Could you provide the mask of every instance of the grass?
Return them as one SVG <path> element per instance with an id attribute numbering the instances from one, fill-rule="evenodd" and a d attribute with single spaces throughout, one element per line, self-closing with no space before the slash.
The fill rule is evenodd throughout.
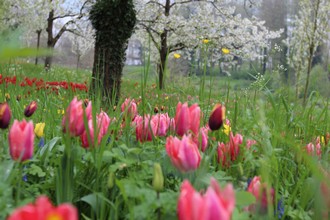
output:
<path id="1" fill-rule="evenodd" d="M 201 126 L 206 125 L 213 107 L 216 103 L 223 103 L 226 107 L 226 118 L 230 120 L 231 131 L 235 134 L 241 134 L 243 139 L 237 159 L 230 162 L 230 166 L 224 168 L 217 161 L 217 150 L 218 142 L 229 143 L 229 137 L 221 130 L 208 133 L 208 149 L 201 154 L 201 164 L 197 170 L 186 173 L 182 173 L 175 168 L 165 150 L 166 136 L 177 136 L 173 130 L 164 137 L 154 136 L 150 142 L 140 142 L 135 139 L 135 129 L 128 120 L 123 122 L 124 113 L 120 111 L 120 106 L 100 106 L 98 99 L 93 105 L 93 117 L 103 108 L 112 120 L 109 130 L 98 147 L 87 149 L 82 148 L 80 138 L 73 138 L 62 132 L 62 114 L 74 96 L 84 99 L 88 97 L 87 92 L 59 89 L 57 93 L 46 89 L 38 90 L 34 87 L 24 87 L 1 84 L 0 100 L 7 100 L 12 112 L 11 126 L 14 119 L 24 119 L 46 123 L 43 139 L 44 147 L 37 147 L 41 140 L 36 136 L 34 155 L 32 159 L 22 163 L 13 161 L 10 156 L 8 142 L 8 130 L 1 130 L 0 141 L 0 171 L 4 174 L 0 179 L 0 218 L 4 218 L 16 208 L 34 200 L 40 194 L 46 195 L 56 204 L 70 202 L 78 208 L 81 219 L 175 219 L 180 188 L 184 179 L 188 179 L 197 190 L 204 192 L 209 184 L 210 177 L 214 177 L 222 186 L 232 182 L 236 196 L 236 203 L 232 219 L 322 219 L 329 210 L 327 202 L 329 195 L 322 191 L 321 184 L 329 191 L 329 143 L 324 142 L 330 127 L 329 108 L 329 99 L 322 97 L 316 93 L 311 94 L 307 107 L 303 108 L 298 101 L 292 99 L 284 87 L 271 92 L 261 81 L 235 80 L 229 77 L 214 76 L 205 78 L 197 76 L 188 77 L 178 76 L 173 73 L 167 75 L 165 90 L 157 90 L 157 79 L 152 67 L 148 77 L 144 73 L 144 67 L 125 67 L 122 82 L 122 101 L 127 97 L 133 98 L 137 101 L 139 114 L 155 115 L 155 111 L 168 114 L 171 118 L 175 117 L 177 102 L 198 103 L 202 111 Z M 8 66 L 3 65 L 0 70 L 3 76 L 17 75 L 17 81 L 23 80 L 24 76 L 42 78 L 46 81 L 55 81 L 88 82 L 91 76 L 90 71 L 85 71 L 56 67 L 50 72 L 44 72 L 40 66 L 20 64 Z M 253 212 L 244 211 L 246 207 L 256 201 L 246 190 L 249 179 L 259 175 L 265 184 L 269 195 L 270 189 L 274 189 L 274 201 L 268 196 L 268 208 L 264 210 L 260 208 Z M 152 187 L 154 163 L 160 163 L 164 177 L 164 189 L 158 193 Z M 321 139 L 322 156 L 313 156 L 306 153 L 305 146 L 311 142 L 315 145 L 317 136 Z M 38 109 L 29 119 L 24 116 L 24 108 L 33 100 L 38 101 Z M 250 149 L 245 148 L 248 139 L 257 141 Z M 205 79 L 205 86 L 202 91 L 200 84 Z M 17 95 L 21 96 L 20 100 L 15 99 Z"/>

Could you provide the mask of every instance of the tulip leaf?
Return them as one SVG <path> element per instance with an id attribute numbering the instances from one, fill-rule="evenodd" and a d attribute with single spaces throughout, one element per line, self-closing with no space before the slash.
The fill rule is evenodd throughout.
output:
<path id="1" fill-rule="evenodd" d="M 256 200 L 254 196 L 250 193 L 245 191 L 239 191 L 235 193 L 236 195 L 236 205 L 241 206 L 247 206 L 256 202 Z"/>
<path id="2" fill-rule="evenodd" d="M 239 212 L 239 211 L 236 207 L 233 213 L 232 218 L 232 219 L 239 220 L 247 220 L 251 219 L 249 215 L 249 212 L 243 212 L 245 211 Z"/>
<path id="3" fill-rule="evenodd" d="M 54 137 L 54 138 L 49 141 L 49 142 L 45 144 L 43 148 L 41 149 L 40 154 L 41 155 L 43 155 L 44 154 L 46 150 L 51 151 L 52 151 L 52 150 L 56 144 L 61 138 L 62 137 Z"/>
<path id="4" fill-rule="evenodd" d="M 42 170 L 42 168 L 34 164 L 33 163 L 28 171 L 29 174 L 33 175 L 37 175 L 39 177 L 43 177 L 47 174 Z"/>

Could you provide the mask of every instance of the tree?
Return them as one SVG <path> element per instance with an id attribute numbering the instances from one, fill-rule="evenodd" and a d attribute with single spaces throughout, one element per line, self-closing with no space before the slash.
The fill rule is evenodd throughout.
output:
<path id="1" fill-rule="evenodd" d="M 92 25 L 95 30 L 95 49 L 93 69 L 91 88 L 91 92 L 95 94 L 96 90 L 102 88 L 102 93 L 103 101 L 117 102 L 119 98 L 122 72 L 124 64 L 126 47 L 127 49 L 128 40 L 131 36 L 136 22 L 136 15 L 133 2 L 132 0 L 97 0 L 95 4 L 92 7 L 90 13 L 90 18 Z"/>
<path id="2" fill-rule="evenodd" d="M 313 58 L 317 49 L 327 38 L 328 22 L 330 18 L 330 2 L 327 0 L 303 0 L 299 2 L 300 4 L 300 8 L 298 14 L 295 19 L 294 24 L 294 29 L 292 33 L 292 37 L 287 39 L 287 43 L 289 47 L 290 52 L 289 61 L 290 65 L 295 69 L 296 73 L 296 98 L 298 98 L 299 94 L 300 77 L 302 72 L 306 72 L 306 79 L 304 89 L 303 104 L 306 105 L 310 76 L 312 65 Z"/>
<path id="3" fill-rule="evenodd" d="M 235 13 L 235 8 L 228 5 L 226 0 L 197 1 L 189 0 L 179 0 L 175 1 L 167 0 L 151 0 L 149 1 L 140 1 L 138 9 L 138 28 L 148 34 L 151 41 L 158 54 L 158 64 L 159 86 L 161 90 L 164 86 L 164 72 L 167 59 L 169 54 L 180 51 L 186 48 L 195 48 L 199 47 L 203 39 L 209 39 L 217 50 L 213 50 L 213 57 L 212 62 L 214 62 L 222 57 L 221 48 L 225 48 L 231 51 L 230 57 L 247 57 L 254 59 L 261 56 L 258 52 L 259 48 L 269 47 L 269 40 L 278 37 L 280 32 L 274 32 L 270 31 L 264 26 L 264 22 L 258 21 L 255 17 L 249 18 L 243 18 L 238 14 Z M 143 37 L 140 39 L 147 39 Z"/>
<path id="4" fill-rule="evenodd" d="M 80 22 L 83 24 L 79 24 L 77 25 L 82 26 L 79 31 L 80 35 L 75 34 L 71 34 L 69 38 L 70 38 L 72 45 L 71 51 L 75 54 L 77 58 L 76 67 L 78 69 L 80 64 L 80 60 L 82 56 L 83 56 L 93 47 L 94 43 L 94 33 L 90 25 L 85 25 L 90 23 L 86 21 L 84 22 Z"/>

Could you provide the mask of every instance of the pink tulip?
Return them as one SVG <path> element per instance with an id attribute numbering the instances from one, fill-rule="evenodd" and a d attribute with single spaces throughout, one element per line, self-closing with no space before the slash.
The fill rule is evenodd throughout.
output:
<path id="1" fill-rule="evenodd" d="M 121 112 L 125 113 L 128 118 L 130 118 L 130 120 L 134 120 L 135 117 L 138 113 L 137 105 L 134 99 L 130 100 L 132 99 L 126 98 L 124 102 L 121 106 Z"/>
<path id="2" fill-rule="evenodd" d="M 240 150 L 240 146 L 243 142 L 243 138 L 242 135 L 238 134 L 237 133 L 234 137 L 232 132 L 231 131 L 230 136 L 229 149 L 230 151 L 231 161 L 235 161 L 237 158 L 239 154 Z"/>
<path id="3" fill-rule="evenodd" d="M 320 158 L 321 158 L 322 152 L 320 142 L 319 140 L 316 140 L 316 144 L 315 146 L 312 142 L 306 145 L 305 149 L 306 149 L 307 154 L 312 156 L 316 155 Z"/>
<path id="4" fill-rule="evenodd" d="M 10 122 L 11 116 L 11 111 L 9 105 L 6 103 L 0 103 L 0 127 L 1 129 L 5 129 L 8 128 Z"/>
<path id="5" fill-rule="evenodd" d="M 267 191 L 267 184 L 261 182 L 261 178 L 259 176 L 255 176 L 250 183 L 247 189 L 247 191 L 251 193 L 256 199 L 256 203 L 259 205 L 260 209 L 259 211 L 263 213 L 267 211 L 268 204 Z M 270 192 L 270 196 L 271 196 L 270 200 L 273 204 L 274 200 L 274 193 L 275 195 L 274 189 L 271 189 Z M 256 208 L 256 204 L 253 204 L 248 207 L 248 210 L 254 212 Z"/>
<path id="6" fill-rule="evenodd" d="M 205 151 L 207 147 L 208 141 L 208 135 L 209 127 L 207 126 L 203 127 L 201 127 L 199 131 L 199 135 L 194 137 L 194 142 L 201 148 L 202 152 L 206 152 Z"/>
<path id="7" fill-rule="evenodd" d="M 34 127 L 32 121 L 28 122 L 27 122 L 23 119 L 24 120 L 20 122 L 16 120 L 15 120 L 9 132 L 9 137 L 8 135 L 9 140 L 10 154 L 13 160 L 17 160 L 24 161 L 29 159 L 32 158 L 34 149 Z"/>
<path id="8" fill-rule="evenodd" d="M 93 120 L 91 117 L 88 121 L 88 131 L 90 136 L 88 137 L 87 130 L 84 130 L 83 134 L 79 137 L 81 137 L 82 145 L 85 148 L 89 148 L 89 147 L 94 145 L 94 141 L 95 131 L 98 138 L 98 143 L 97 141 L 98 146 L 101 142 L 103 137 L 107 133 L 110 122 L 110 118 L 109 117 L 105 112 L 101 111 L 101 113 L 96 116 L 96 121 L 97 131 L 94 130 L 94 127 Z M 90 137 L 90 142 L 89 139 L 88 139 Z"/>
<path id="9" fill-rule="evenodd" d="M 220 104 L 216 104 L 213 109 L 209 118 L 209 124 L 208 122 L 209 127 L 212 131 L 220 129 L 220 128 L 222 125 L 225 118 L 225 107 Z"/>
<path id="10" fill-rule="evenodd" d="M 157 130 L 156 135 L 159 136 L 166 136 L 168 129 L 169 131 L 171 119 L 170 118 L 167 113 L 165 114 L 157 114 L 151 117 L 153 118 L 151 119 L 156 126 Z"/>
<path id="11" fill-rule="evenodd" d="M 35 111 L 36 111 L 37 107 L 37 102 L 35 101 L 33 101 L 25 108 L 24 113 L 25 116 L 28 117 L 32 116 Z"/>
<path id="12" fill-rule="evenodd" d="M 214 219 L 221 220 L 230 220 L 235 206 L 235 197 L 233 188 L 231 184 L 229 184 L 222 190 L 215 179 L 211 178 L 211 183 L 204 196 L 197 192 L 195 190 L 187 180 L 184 181 L 182 185 L 178 203 L 178 220 L 210 220 Z"/>
<path id="13" fill-rule="evenodd" d="M 153 136 L 155 136 L 155 135 L 157 131 L 157 126 L 154 121 L 150 120 L 150 115 L 146 115 L 143 117 L 139 115 L 137 115 L 134 120 L 133 123 L 136 129 L 136 140 L 142 142 L 147 141 L 151 141 Z"/>
<path id="14" fill-rule="evenodd" d="M 222 167 L 229 167 L 230 161 L 228 157 L 229 157 L 229 146 L 223 143 L 218 143 L 218 149 L 217 147 L 218 157 L 218 163 L 221 163 L 222 165 Z"/>
<path id="15" fill-rule="evenodd" d="M 218 184 L 215 179 L 211 178 L 211 183 L 206 192 L 204 196 L 203 209 L 202 215 L 201 215 L 199 219 L 213 219 L 230 220 L 232 215 L 232 213 L 235 207 L 235 196 L 232 184 L 228 184 L 225 188 L 226 189 L 221 190 Z"/>
<path id="16" fill-rule="evenodd" d="M 35 204 L 29 204 L 15 210 L 8 218 L 8 220 L 56 220 L 78 220 L 78 213 L 76 208 L 70 204 L 62 204 L 57 207 L 54 207 L 46 196 L 39 196 L 36 201 Z"/>
<path id="17" fill-rule="evenodd" d="M 193 188 L 188 180 L 185 180 L 181 186 L 180 194 L 178 202 L 177 211 L 179 220 L 199 220 L 199 216 L 202 211 L 203 198 L 202 197 L 200 193 L 196 192 L 194 188 Z"/>
<path id="18" fill-rule="evenodd" d="M 199 128 L 200 124 L 200 120 L 201 112 L 200 108 L 198 104 L 194 104 L 191 106 L 189 108 L 187 103 L 182 104 L 180 101 L 177 105 L 175 119 L 175 123 L 176 133 L 180 136 L 184 136 L 182 135 L 187 134 L 188 131 L 192 131 L 194 135 L 198 135 Z"/>
<path id="19" fill-rule="evenodd" d="M 184 135 L 181 140 L 176 137 L 169 136 L 166 140 L 166 151 L 169 156 L 171 160 L 173 165 L 181 171 L 184 172 L 195 170 L 199 167 L 201 158 L 198 148 L 198 147 L 194 142 L 191 137 L 192 136 L 188 136 Z"/>
<path id="20" fill-rule="evenodd" d="M 78 101 L 76 97 L 74 97 L 74 98 L 69 105 L 63 118 L 62 122 L 62 126 L 64 130 L 64 132 L 69 131 L 70 135 L 75 136 L 79 136 L 83 133 L 85 129 L 84 124 L 84 116 L 88 120 L 91 118 L 92 108 L 91 102 L 89 102 L 85 110 L 83 107 L 83 103 L 82 101 Z"/>
<path id="21" fill-rule="evenodd" d="M 251 148 L 251 146 L 256 144 L 258 143 L 254 140 L 248 139 L 246 142 L 246 148 L 249 149 Z"/>

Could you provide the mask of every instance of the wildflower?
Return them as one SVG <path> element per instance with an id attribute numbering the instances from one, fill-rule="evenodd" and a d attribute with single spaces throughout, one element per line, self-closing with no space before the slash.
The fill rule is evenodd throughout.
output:
<path id="1" fill-rule="evenodd" d="M 223 189 L 220 188 L 218 182 L 213 178 L 211 178 L 211 182 L 205 194 L 203 195 L 195 190 L 191 185 L 188 180 L 185 180 L 181 186 L 180 194 L 177 208 L 178 218 L 180 220 L 204 220 L 213 219 L 230 220 L 235 206 L 235 197 L 233 187 L 230 183 Z"/>
<path id="2" fill-rule="evenodd" d="M 57 207 L 54 207 L 46 196 L 39 196 L 36 200 L 35 204 L 28 204 L 15 210 L 14 211 L 9 217 L 8 220 L 24 220 L 28 219 L 49 220 L 78 220 L 78 213 L 76 208 L 70 204 L 62 204 Z"/>
<path id="3" fill-rule="evenodd" d="M 192 131 L 194 135 L 198 135 L 200 122 L 200 118 L 201 112 L 200 108 L 198 104 L 194 104 L 189 107 L 187 103 L 182 104 L 180 101 L 177 105 L 175 119 L 175 126 L 176 132 L 179 136 L 183 136 L 185 134 L 189 131 Z"/>
<path id="4" fill-rule="evenodd" d="M 174 53 L 173 56 L 175 59 L 178 59 L 182 56 L 180 54 L 176 53 Z"/>
<path id="5" fill-rule="evenodd" d="M 202 40 L 203 44 L 208 44 L 210 40 L 208 39 L 204 39 Z"/>
<path id="6" fill-rule="evenodd" d="M 37 102 L 35 101 L 33 101 L 25 108 L 24 113 L 25 116 L 28 117 L 32 116 L 35 111 L 36 111 L 37 107 Z"/>
<path id="7" fill-rule="evenodd" d="M 226 48 L 222 48 L 221 50 L 223 54 L 229 54 L 230 52 L 230 50 Z"/>
<path id="8" fill-rule="evenodd" d="M 9 140 L 10 154 L 13 160 L 17 160 L 24 161 L 29 159 L 32 158 L 33 154 L 34 146 L 33 147 L 34 141 L 33 125 L 32 121 L 28 122 L 26 122 L 24 118 L 23 121 L 19 122 L 20 121 L 15 120 L 11 128 L 10 129 L 8 138 Z"/>
<path id="9" fill-rule="evenodd" d="M 11 111 L 9 105 L 6 103 L 0 103 L 0 127 L 1 129 L 5 129 L 8 128 L 10 122 L 11 116 Z"/>
<path id="10" fill-rule="evenodd" d="M 41 138 L 44 134 L 45 123 L 37 123 L 35 126 L 34 132 L 37 136 L 37 137 Z"/>
<path id="11" fill-rule="evenodd" d="M 6 101 L 10 101 L 10 94 L 9 93 L 5 93 L 5 99 Z"/>
<path id="12" fill-rule="evenodd" d="M 222 125 L 225 118 L 225 107 L 220 104 L 216 104 L 213 109 L 210 115 L 208 123 L 210 129 L 213 131 L 220 129 L 220 128 Z"/>
<path id="13" fill-rule="evenodd" d="M 188 136 L 184 135 L 181 140 L 176 137 L 169 136 L 166 140 L 166 151 L 169 156 L 171 160 L 173 165 L 181 171 L 184 172 L 195 170 L 199 167 L 201 159 L 200 153 L 196 144 L 192 139 L 191 136 Z"/>
<path id="14" fill-rule="evenodd" d="M 59 114 L 64 115 L 65 112 L 64 109 L 58 109 L 57 112 Z"/>

